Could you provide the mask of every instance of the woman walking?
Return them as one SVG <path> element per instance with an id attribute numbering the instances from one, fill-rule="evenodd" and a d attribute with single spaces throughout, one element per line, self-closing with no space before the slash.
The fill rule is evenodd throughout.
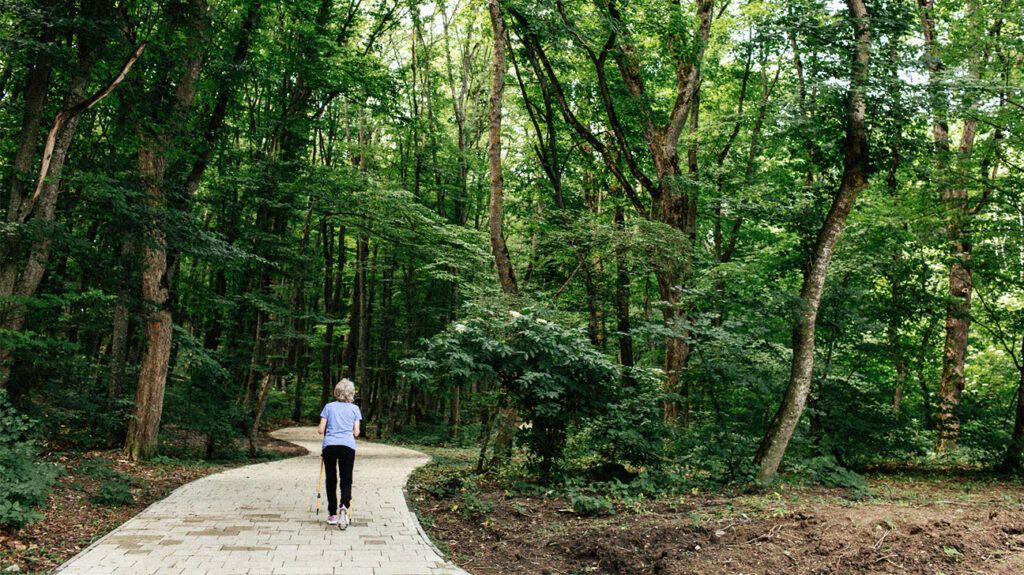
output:
<path id="1" fill-rule="evenodd" d="M 343 378 L 335 387 L 334 394 L 337 401 L 326 404 L 321 413 L 321 418 L 318 430 L 324 437 L 322 448 L 322 456 L 326 474 L 326 489 L 328 501 L 328 525 L 338 525 L 345 530 L 349 524 L 349 509 L 351 502 L 352 478 L 356 444 L 354 438 L 359 436 L 360 430 L 361 410 L 353 403 L 355 392 L 354 382 Z M 339 502 L 338 498 L 339 474 L 341 495 L 339 519 Z"/>

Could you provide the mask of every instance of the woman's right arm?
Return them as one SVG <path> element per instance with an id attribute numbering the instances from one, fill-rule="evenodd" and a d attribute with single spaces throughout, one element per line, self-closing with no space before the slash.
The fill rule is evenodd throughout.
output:
<path id="1" fill-rule="evenodd" d="M 353 427 L 353 437 L 358 437 L 360 434 L 360 423 L 358 420 L 354 422 Z"/>

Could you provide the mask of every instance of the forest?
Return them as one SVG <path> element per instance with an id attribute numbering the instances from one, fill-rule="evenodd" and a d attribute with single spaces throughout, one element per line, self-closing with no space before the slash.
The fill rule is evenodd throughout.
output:
<path id="1" fill-rule="evenodd" d="M 499 470 L 536 485 L 639 480 L 651 490 L 688 490 L 695 484 L 768 485 L 790 476 L 843 477 L 885 468 L 993 472 L 1013 482 L 1024 470 L 1024 3 L 1013 0 L 292 0 L 1 0 L 0 13 L 0 178 L 6 191 L 0 277 L 0 525 L 17 527 L 34 521 L 54 479 L 47 454 L 116 449 L 132 462 L 179 456 L 212 459 L 243 448 L 256 457 L 260 431 L 292 421 L 312 425 L 340 377 L 355 380 L 369 440 L 430 442 L 473 449 L 475 472 Z"/>

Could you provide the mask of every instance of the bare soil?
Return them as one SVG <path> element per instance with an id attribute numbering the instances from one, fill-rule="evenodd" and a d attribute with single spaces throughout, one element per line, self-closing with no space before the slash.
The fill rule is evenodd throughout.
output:
<path id="1" fill-rule="evenodd" d="M 475 575 L 566 574 L 752 575 L 757 574 L 965 574 L 1024 575 L 1024 486 L 950 478 L 945 482 L 881 479 L 870 482 L 876 497 L 860 503 L 844 499 L 841 491 L 788 488 L 768 495 L 694 496 L 654 502 L 633 502 L 630 510 L 619 504 L 613 516 L 590 518 L 577 516 L 564 498 L 516 497 L 500 489 L 482 487 L 469 498 L 473 512 L 467 511 L 465 492 L 438 496 L 439 490 L 417 483 L 410 494 L 430 535 L 456 562 Z"/>
<path id="2" fill-rule="evenodd" d="M 151 504 L 165 497 L 178 487 L 201 477 L 251 462 L 242 459 L 228 463 L 212 465 L 182 465 L 163 463 L 133 463 L 126 460 L 120 451 L 92 451 L 81 453 L 53 453 L 47 459 L 64 469 L 50 493 L 41 520 L 16 531 L 0 529 L 0 573 L 49 573 L 100 537 L 134 516 Z M 132 503 L 125 505 L 102 505 L 91 500 L 109 478 L 90 470 L 98 467 L 116 472 L 131 485 Z M 260 439 L 260 448 L 286 456 L 305 455 L 306 449 L 266 436 Z"/>

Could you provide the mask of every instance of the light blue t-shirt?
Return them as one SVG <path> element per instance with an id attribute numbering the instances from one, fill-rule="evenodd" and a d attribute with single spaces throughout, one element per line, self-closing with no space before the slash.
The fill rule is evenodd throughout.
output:
<path id="1" fill-rule="evenodd" d="M 362 419 L 361 412 L 358 406 L 352 403 L 336 401 L 325 405 L 320 415 L 327 420 L 326 429 L 322 446 L 337 445 L 343 445 L 355 449 L 356 445 L 353 430 L 354 423 Z"/>

